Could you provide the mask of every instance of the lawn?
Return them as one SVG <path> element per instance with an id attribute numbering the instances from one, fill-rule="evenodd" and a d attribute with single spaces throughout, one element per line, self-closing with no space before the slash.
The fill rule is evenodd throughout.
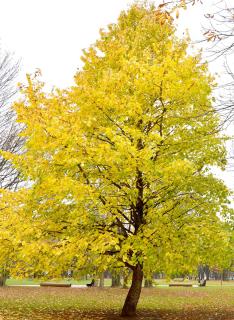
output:
<path id="1" fill-rule="evenodd" d="M 9 278 L 11 279 L 7 279 L 6 284 L 7 286 L 18 285 L 35 285 L 39 284 L 45 280 L 31 279 L 15 279 Z M 91 278 L 87 280 L 85 279 L 76 280 L 72 279 L 59 279 L 61 280 L 56 279 L 52 280 L 48 280 L 48 281 L 55 282 L 70 283 L 76 285 L 86 285 L 86 284 L 91 282 Z M 223 281 L 222 284 L 220 280 L 213 281 L 215 280 L 210 280 L 208 281 L 207 282 L 207 286 L 215 286 L 220 287 L 221 285 L 224 286 L 234 286 L 234 281 Z M 155 279 L 154 282 L 154 286 L 161 285 L 166 285 L 170 282 L 174 282 L 173 280 L 169 281 L 168 279 L 168 281 L 164 279 Z M 195 280 L 184 280 L 184 283 L 188 283 L 197 284 L 199 283 Z M 111 286 L 111 279 L 105 279 L 105 286 Z M 130 281 L 129 284 L 130 286 Z"/>
<path id="2" fill-rule="evenodd" d="M 8 287 L 0 289 L 0 320 L 30 320 L 34 319 L 63 320 L 83 320 L 120 319 L 119 314 L 122 305 L 127 292 L 125 289 L 100 288 L 63 288 Z M 225 287 L 189 288 L 163 288 L 143 289 L 138 310 L 138 319 L 156 320 L 204 320 L 233 320 L 234 310 L 234 287 Z"/>
<path id="3" fill-rule="evenodd" d="M 47 281 L 47 280 L 30 279 L 13 279 L 9 278 L 11 279 L 7 279 L 6 284 L 7 286 L 18 285 L 35 285 L 39 284 L 44 281 Z M 91 282 L 92 279 L 85 280 L 85 279 L 80 280 L 68 279 L 63 279 L 57 280 L 59 279 L 56 279 L 52 280 L 48 280 L 48 281 L 53 282 L 72 283 L 70 284 L 81 285 L 86 285 L 86 284 Z M 105 279 L 105 286 L 111 286 L 111 279 Z"/>

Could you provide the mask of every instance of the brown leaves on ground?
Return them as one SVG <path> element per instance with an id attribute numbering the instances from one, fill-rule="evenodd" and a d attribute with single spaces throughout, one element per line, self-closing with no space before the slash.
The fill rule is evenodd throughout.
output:
<path id="1" fill-rule="evenodd" d="M 105 320 L 114 320 L 121 319 L 119 314 L 125 298 L 127 291 L 123 289 L 115 289 L 107 288 L 103 289 L 95 288 L 84 289 L 72 288 L 40 288 L 18 287 L 0 288 L 0 320 L 40 320 L 44 319 L 53 320 Z M 138 320 L 144 319 L 151 320 L 232 320 L 234 319 L 234 287 L 219 288 L 215 287 L 210 287 L 206 288 L 165 288 L 143 289 L 138 309 Z"/>

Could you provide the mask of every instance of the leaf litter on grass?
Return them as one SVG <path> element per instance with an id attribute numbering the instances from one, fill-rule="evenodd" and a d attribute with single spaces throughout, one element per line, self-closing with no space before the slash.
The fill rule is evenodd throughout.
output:
<path id="1" fill-rule="evenodd" d="M 0 320 L 80 320 L 113 320 L 121 319 L 119 314 L 125 298 L 127 291 L 123 289 L 99 288 L 86 289 L 60 288 L 37 288 L 9 287 L 0 290 Z M 152 289 L 143 289 L 138 309 L 138 320 L 210 320 L 234 320 L 234 288 L 202 288 L 197 289 L 191 288 L 172 288 L 168 289 L 158 288 Z"/>

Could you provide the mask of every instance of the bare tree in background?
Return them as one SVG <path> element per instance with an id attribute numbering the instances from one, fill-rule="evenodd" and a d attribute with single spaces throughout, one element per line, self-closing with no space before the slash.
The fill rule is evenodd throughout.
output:
<path id="1" fill-rule="evenodd" d="M 208 57 L 210 61 L 215 61 L 221 60 L 224 66 L 223 70 L 224 70 L 218 89 L 219 93 L 216 98 L 216 109 L 223 118 L 223 129 L 228 129 L 233 132 L 234 118 L 234 4 L 233 0 L 217 0 L 211 8 L 211 11 L 205 15 L 208 21 L 207 27 L 204 30 L 204 35 L 206 39 L 210 44 L 208 48 Z M 234 141 L 230 140 L 227 146 L 228 150 L 228 162 L 227 171 L 233 171 L 234 165 Z"/>
<path id="2" fill-rule="evenodd" d="M 208 62 L 218 63 L 218 60 L 223 62 L 223 71 L 219 79 L 219 84 L 215 93 L 216 102 L 214 103 L 215 111 L 218 112 L 222 119 L 220 129 L 221 131 L 226 129 L 234 124 L 234 0 L 218 0 L 214 1 L 208 0 L 164 0 L 161 5 L 167 9 L 178 10 L 178 8 L 185 8 L 194 5 L 206 3 L 206 1 L 210 3 L 209 11 L 205 16 L 207 22 L 205 27 L 203 27 L 203 32 L 204 38 L 197 42 L 208 43 L 205 50 Z M 232 155 L 230 160 L 233 162 L 234 157 Z M 234 163 L 230 165 L 233 167 Z"/>
<path id="3" fill-rule="evenodd" d="M 233 6 L 229 5 L 230 1 L 220 0 L 216 2 L 213 6 L 212 13 L 205 14 L 205 16 L 209 21 L 209 25 L 206 30 L 204 34 L 206 36 L 207 40 L 213 43 L 210 49 L 211 52 L 216 58 L 225 55 L 225 56 L 234 54 L 234 4 L 232 3 Z"/>
<path id="4" fill-rule="evenodd" d="M 19 63 L 14 61 L 9 53 L 4 52 L 4 53 L 0 51 L 0 149 L 5 151 L 9 151 L 14 153 L 18 153 L 22 147 L 23 141 L 18 135 L 20 129 L 16 122 L 16 117 L 14 112 L 10 104 L 12 102 L 12 98 L 16 93 L 17 89 L 15 81 L 18 73 L 19 67 Z M 11 164 L 2 157 L 0 157 L 0 188 L 16 189 L 19 182 L 19 173 L 13 168 Z"/>
<path id="5" fill-rule="evenodd" d="M 210 44 L 207 49 L 208 53 L 208 62 L 219 60 L 217 59 L 222 59 L 224 64 L 225 76 L 222 80 L 222 83 L 219 87 L 221 93 L 219 98 L 217 100 L 217 105 L 216 109 L 223 117 L 225 119 L 226 127 L 232 123 L 234 119 L 234 0 L 217 0 L 212 3 L 211 1 L 210 11 L 205 16 L 208 22 L 206 27 L 203 30 L 204 37 L 203 41 L 206 41 Z M 189 5 L 193 5 L 200 2 L 202 5 L 202 0 L 176 0 L 178 6 L 184 4 Z"/>
<path id="6" fill-rule="evenodd" d="M 17 93 L 16 79 L 19 69 L 19 63 L 14 61 L 11 54 L 0 50 L 0 150 L 9 151 L 15 153 L 19 153 L 23 144 L 23 139 L 18 136 L 20 128 L 16 121 L 16 116 L 14 111 L 11 106 L 13 100 L 13 96 Z M 11 165 L 11 163 L 0 156 L 0 188 L 15 190 L 20 182 L 19 172 Z M 1 252 L 0 275 L 0 286 L 4 285 L 9 274 L 11 261 L 11 253 L 13 250 L 12 244 L 9 245 L 9 241 L 3 237 L 1 237 Z"/>
<path id="7" fill-rule="evenodd" d="M 214 104 L 215 112 L 218 112 L 222 119 L 221 123 L 220 130 L 225 130 L 231 125 L 233 125 L 234 117 L 234 0 L 177 0 L 162 0 L 160 5 L 158 6 L 170 12 L 177 11 L 181 8 L 187 8 L 199 4 L 203 5 L 203 3 L 210 2 L 209 12 L 205 15 L 207 23 L 203 30 L 204 37 L 198 43 L 202 42 L 207 44 L 205 50 L 208 62 L 217 61 L 222 59 L 224 65 L 222 77 L 219 78 L 221 82 L 214 93 L 216 100 Z"/>

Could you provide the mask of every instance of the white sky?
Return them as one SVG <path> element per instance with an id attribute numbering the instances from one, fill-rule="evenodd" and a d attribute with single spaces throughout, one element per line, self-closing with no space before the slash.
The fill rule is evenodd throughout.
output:
<path id="1" fill-rule="evenodd" d="M 47 83 L 64 87 L 72 83 L 74 73 L 80 64 L 79 58 L 81 54 L 81 50 L 88 47 L 98 37 L 99 28 L 104 26 L 116 20 L 121 10 L 127 7 L 128 1 L 124 0 L 23 0 L 0 0 L 1 15 L 0 16 L 0 33 L 1 45 L 8 48 L 10 51 L 14 51 L 16 56 L 22 58 L 22 72 L 33 72 L 37 68 L 42 69 L 43 77 Z"/>
<path id="2" fill-rule="evenodd" d="M 15 53 L 16 59 L 21 59 L 20 81 L 25 81 L 25 73 L 33 73 L 37 68 L 41 69 L 44 81 L 50 86 L 67 87 L 73 83 L 73 77 L 77 68 L 81 66 L 80 58 L 83 48 L 87 48 L 91 44 L 98 38 L 100 28 L 116 21 L 120 11 L 127 8 L 133 1 L 129 0 L 0 0 L 0 48 L 4 48 Z M 205 23 L 204 14 L 211 11 L 211 4 L 216 0 L 203 0 L 204 4 L 190 7 L 188 11 L 181 12 L 179 22 L 181 34 L 188 27 L 192 41 L 194 41 L 202 39 L 201 25 Z M 230 186 L 234 186 L 234 178 L 230 177 L 230 173 L 222 173 L 222 175 Z M 216 64 L 212 64 L 211 71 L 221 71 L 221 66 Z"/>
<path id="3" fill-rule="evenodd" d="M 77 67 L 80 66 L 80 60 L 81 50 L 88 47 L 99 35 L 99 29 L 110 23 L 115 22 L 121 10 L 126 9 L 131 0 L 0 0 L 0 45 L 15 53 L 16 58 L 21 58 L 21 69 L 22 79 L 25 72 L 33 73 L 37 67 L 42 70 L 43 77 L 47 84 L 65 87 L 71 84 Z M 201 39 L 200 27 L 200 23 L 206 10 L 204 5 L 197 5 L 188 11 L 182 14 L 181 29 L 189 27 L 192 39 Z M 205 3 L 212 3 L 212 0 L 206 0 Z"/>

